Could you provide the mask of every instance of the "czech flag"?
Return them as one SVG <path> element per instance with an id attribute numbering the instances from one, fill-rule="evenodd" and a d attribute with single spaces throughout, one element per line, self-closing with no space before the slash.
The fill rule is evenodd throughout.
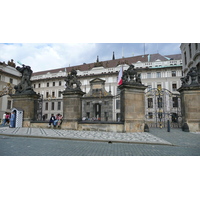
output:
<path id="1" fill-rule="evenodd" d="M 121 66 L 118 76 L 118 85 L 121 85 L 122 83 L 122 78 L 123 72 L 123 68 Z"/>

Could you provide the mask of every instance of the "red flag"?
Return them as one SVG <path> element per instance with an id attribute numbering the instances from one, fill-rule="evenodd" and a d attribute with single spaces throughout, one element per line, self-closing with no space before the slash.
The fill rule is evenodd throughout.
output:
<path id="1" fill-rule="evenodd" d="M 121 66 L 118 76 L 118 85 L 121 85 L 122 83 L 123 69 Z"/>

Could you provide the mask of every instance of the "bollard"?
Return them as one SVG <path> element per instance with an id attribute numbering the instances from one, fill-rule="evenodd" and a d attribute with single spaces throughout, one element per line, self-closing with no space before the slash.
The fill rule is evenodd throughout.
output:
<path id="1" fill-rule="evenodd" d="M 167 120 L 167 131 L 170 132 L 170 122 L 171 121 Z"/>

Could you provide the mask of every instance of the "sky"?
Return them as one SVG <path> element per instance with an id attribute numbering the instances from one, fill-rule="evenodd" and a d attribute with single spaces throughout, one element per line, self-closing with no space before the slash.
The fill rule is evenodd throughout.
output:
<path id="1" fill-rule="evenodd" d="M 0 60 L 1 62 L 5 61 L 7 64 L 7 61 L 13 59 L 18 66 L 18 61 L 23 64 L 31 66 L 33 72 L 35 72 L 65 67 L 80 65 L 84 63 L 91 63 L 96 62 L 98 55 L 99 57 L 99 61 L 111 60 L 114 52 L 115 56 L 115 59 L 121 58 L 122 56 L 127 57 L 135 56 L 139 55 L 148 54 L 160 53 L 162 55 L 178 54 L 181 53 L 180 48 L 180 43 L 0 43 Z"/>

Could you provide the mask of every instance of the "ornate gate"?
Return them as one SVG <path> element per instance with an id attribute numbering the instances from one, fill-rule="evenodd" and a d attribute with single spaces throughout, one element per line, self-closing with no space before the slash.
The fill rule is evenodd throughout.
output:
<path id="1" fill-rule="evenodd" d="M 149 90 L 145 93 L 145 101 L 146 99 L 145 107 L 145 111 L 146 123 L 147 123 L 149 127 L 153 127 L 160 128 L 167 127 L 168 119 L 170 123 L 170 127 L 175 128 L 179 128 L 182 126 L 181 105 L 180 95 L 178 94 L 174 94 L 168 90 L 164 88 L 159 87 L 157 88 L 153 88 Z"/>

